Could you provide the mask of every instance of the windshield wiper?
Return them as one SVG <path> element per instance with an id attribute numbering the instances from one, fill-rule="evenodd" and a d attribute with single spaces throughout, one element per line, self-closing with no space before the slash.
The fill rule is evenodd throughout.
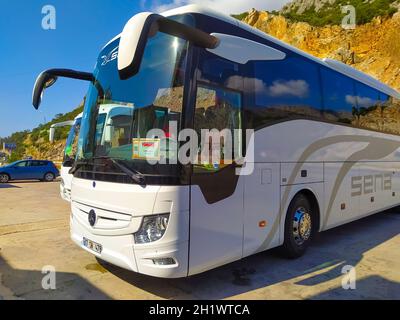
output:
<path id="1" fill-rule="evenodd" d="M 111 157 L 107 156 L 97 156 L 81 161 L 77 161 L 74 166 L 74 167 L 70 169 L 69 173 L 74 174 L 81 166 L 85 165 L 90 164 L 91 161 L 98 160 L 106 160 L 110 161 L 129 177 L 140 185 L 145 185 L 145 176 L 141 173 L 139 171 L 128 168 L 127 166 L 121 163 L 119 159 L 115 159 Z"/>
<path id="2" fill-rule="evenodd" d="M 139 171 L 128 168 L 127 166 L 120 162 L 120 159 L 116 159 L 108 156 L 99 156 L 91 158 L 91 160 L 106 160 L 110 161 L 115 165 L 123 172 L 133 180 L 139 184 L 142 185 L 146 184 L 145 183 L 145 176 L 141 173 Z"/>

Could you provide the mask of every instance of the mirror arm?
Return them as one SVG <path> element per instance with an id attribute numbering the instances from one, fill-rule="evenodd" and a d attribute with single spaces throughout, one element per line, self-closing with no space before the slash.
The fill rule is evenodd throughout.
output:
<path id="1" fill-rule="evenodd" d="M 92 73 L 85 72 L 72 70 L 70 69 L 50 69 L 43 72 L 50 76 L 59 77 L 69 78 L 74 79 L 88 81 L 93 81 L 94 77 Z"/>

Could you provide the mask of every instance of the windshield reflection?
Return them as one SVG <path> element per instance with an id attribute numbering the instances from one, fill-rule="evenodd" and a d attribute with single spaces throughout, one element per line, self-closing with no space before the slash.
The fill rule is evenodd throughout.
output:
<path id="1" fill-rule="evenodd" d="M 149 174 L 178 175 L 178 165 L 168 161 L 170 156 L 175 154 L 168 149 L 177 147 L 169 143 L 169 123 L 174 120 L 177 124 L 177 129 L 180 130 L 183 107 L 184 82 L 187 48 L 187 42 L 172 36 L 162 33 L 157 33 L 147 44 L 139 73 L 128 80 L 120 80 L 117 67 L 117 59 L 108 58 L 114 56 L 118 49 L 119 39 L 108 45 L 101 53 L 94 74 L 97 82 L 91 84 L 87 97 L 78 149 L 78 160 L 89 160 L 105 156 L 120 160 L 127 168 Z M 154 152 L 158 159 L 164 158 L 166 165 L 152 165 L 147 162 L 143 154 L 134 149 L 147 138 L 153 140 L 144 142 L 150 152 Z M 106 173 L 121 173 L 118 167 L 111 165 L 98 165 L 94 170 Z M 164 137 L 148 136 L 148 132 L 153 129 L 161 129 L 164 133 Z"/>

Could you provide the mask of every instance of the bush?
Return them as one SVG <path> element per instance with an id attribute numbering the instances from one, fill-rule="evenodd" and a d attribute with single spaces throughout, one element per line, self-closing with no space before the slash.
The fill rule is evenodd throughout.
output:
<path id="1" fill-rule="evenodd" d="M 249 14 L 248 12 L 242 12 L 244 13 L 236 14 L 232 14 L 231 16 L 236 19 L 241 21 L 245 19 Z"/>
<path id="2" fill-rule="evenodd" d="M 370 3 L 363 0 L 338 0 L 332 5 L 326 5 L 316 12 L 314 6 L 305 11 L 301 14 L 297 14 L 297 8 L 296 8 L 289 12 L 284 14 L 285 17 L 296 22 L 301 21 L 306 22 L 313 26 L 340 25 L 343 19 L 347 13 L 341 13 L 341 7 L 347 5 L 353 5 L 356 9 L 356 20 L 357 24 L 364 24 L 369 22 L 374 18 L 378 16 L 385 17 L 391 16 L 398 11 L 390 5 L 397 0 L 376 0 Z"/>

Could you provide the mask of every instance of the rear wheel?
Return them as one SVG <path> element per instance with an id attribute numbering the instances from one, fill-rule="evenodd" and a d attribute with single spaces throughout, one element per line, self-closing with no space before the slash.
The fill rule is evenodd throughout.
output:
<path id="1" fill-rule="evenodd" d="M 289 258 L 297 258 L 303 255 L 311 242 L 313 235 L 314 212 L 312 212 L 312 207 L 306 196 L 302 194 L 298 194 L 291 202 L 288 209 L 285 222 L 285 236 L 284 243 L 282 247 L 282 251 L 285 256 Z"/>
<path id="2" fill-rule="evenodd" d="M 46 182 L 51 182 L 55 179 L 55 175 L 53 173 L 49 172 L 44 175 L 44 179 L 42 179 Z"/>
<path id="3" fill-rule="evenodd" d="M 4 173 L 3 173 L 1 174 L 0 175 L 0 183 L 7 183 L 10 179 L 9 175 Z"/>

